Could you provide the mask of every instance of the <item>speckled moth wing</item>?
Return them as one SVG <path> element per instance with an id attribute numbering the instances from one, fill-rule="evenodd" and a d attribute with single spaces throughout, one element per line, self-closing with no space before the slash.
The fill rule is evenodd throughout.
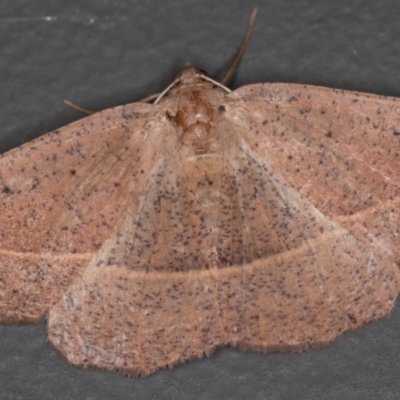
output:
<path id="1" fill-rule="evenodd" d="M 205 80 L 204 76 L 187 64 L 167 95 L 156 105 L 134 104 L 108 110 L 56 131 L 3 155 L 0 159 L 0 322 L 36 321 L 48 311 L 47 332 L 51 345 L 73 365 L 112 369 L 143 376 L 160 368 L 209 353 L 217 346 L 227 344 L 262 350 L 296 350 L 327 344 L 344 331 L 389 314 L 398 293 L 400 279 L 396 261 L 396 235 L 386 233 L 399 227 L 393 208 L 398 200 L 395 178 L 399 167 L 388 165 L 398 157 L 397 100 L 296 85 L 251 85 L 229 94 Z M 381 239 L 378 235 L 378 226 L 384 227 Z"/>
<path id="2" fill-rule="evenodd" d="M 209 353 L 217 346 L 227 344 L 262 350 L 297 350 L 329 343 L 342 332 L 388 314 L 397 295 L 400 279 L 396 266 L 368 242 L 364 243 L 322 213 L 290 185 L 271 167 L 267 154 L 255 150 L 250 139 L 259 135 L 258 115 L 274 117 L 275 107 L 260 110 L 255 102 L 248 110 L 249 103 L 215 89 L 207 88 L 198 95 L 173 94 L 160 103 L 160 115 L 169 115 L 170 120 L 162 134 L 166 138 L 146 182 L 141 206 L 128 209 L 116 230 L 91 260 L 88 269 L 73 284 L 50 311 L 47 330 L 50 343 L 72 364 L 118 370 L 137 375 L 146 375 L 160 368 Z M 195 155 L 179 129 L 176 108 L 195 110 L 198 105 L 210 111 L 215 129 L 209 152 Z M 262 132 L 263 139 L 268 140 L 267 132 Z M 238 102 L 238 114 L 233 108 Z"/>
<path id="3" fill-rule="evenodd" d="M 227 112 L 237 125 L 243 127 L 244 138 L 254 152 L 265 159 L 274 172 L 313 203 L 320 211 L 349 229 L 361 240 L 368 238 L 381 248 L 392 253 L 396 262 L 400 261 L 400 150 L 400 99 L 327 88 L 294 84 L 274 84 L 266 83 L 244 86 L 228 96 Z"/>
<path id="4" fill-rule="evenodd" d="M 31 141 L 0 156 L 0 322 L 7 323 L 35 321 L 43 317 L 50 305 L 54 303 L 87 264 L 90 259 L 113 230 L 124 212 L 130 205 L 130 199 L 140 193 L 146 169 L 153 163 L 160 145 L 157 128 L 149 130 L 154 122 L 148 116 L 155 108 L 146 104 L 134 104 L 108 110 L 81 120 Z M 144 138 L 150 147 L 143 147 Z"/>

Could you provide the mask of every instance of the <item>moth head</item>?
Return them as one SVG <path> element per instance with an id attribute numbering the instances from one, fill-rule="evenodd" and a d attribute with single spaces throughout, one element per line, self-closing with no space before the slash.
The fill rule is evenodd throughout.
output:
<path id="1" fill-rule="evenodd" d="M 217 86 L 221 88 L 227 92 L 231 91 L 220 83 L 215 81 L 209 77 L 207 73 L 201 70 L 194 68 L 190 63 L 186 63 L 183 68 L 181 72 L 174 76 L 170 84 L 157 98 L 153 104 L 156 104 L 166 95 L 171 92 L 176 93 L 186 89 L 187 87 L 192 88 L 196 86 L 201 87 L 209 86 L 207 87 Z"/>
<path id="2" fill-rule="evenodd" d="M 209 76 L 205 71 L 194 68 L 190 63 L 186 63 L 181 71 L 172 78 L 171 83 L 174 83 L 184 85 L 189 85 L 204 81 L 204 77 L 209 77 Z"/>

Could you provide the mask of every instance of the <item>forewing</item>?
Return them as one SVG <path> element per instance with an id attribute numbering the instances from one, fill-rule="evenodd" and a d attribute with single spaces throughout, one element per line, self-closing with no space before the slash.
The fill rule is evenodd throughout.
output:
<path id="1" fill-rule="evenodd" d="M 0 156 L 0 322 L 34 321 L 42 317 L 50 305 L 54 303 L 81 271 L 113 230 L 130 204 L 140 192 L 142 183 L 149 165 L 153 163 L 160 145 L 157 126 L 153 129 L 155 106 L 143 104 L 133 104 L 108 110 L 91 116 L 31 141 Z"/>
<path id="2" fill-rule="evenodd" d="M 274 172 L 313 203 L 320 211 L 344 225 L 360 238 L 369 238 L 394 254 L 394 261 L 400 261 L 400 183 L 400 99 L 313 86 L 290 84 L 257 84 L 242 87 L 230 95 L 226 106 L 228 114 L 242 130 L 245 141 L 256 154 L 267 160 Z"/>

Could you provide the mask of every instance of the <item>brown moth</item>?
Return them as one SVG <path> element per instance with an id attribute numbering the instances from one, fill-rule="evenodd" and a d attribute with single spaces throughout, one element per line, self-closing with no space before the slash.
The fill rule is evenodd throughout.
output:
<path id="1" fill-rule="evenodd" d="M 245 86 L 233 91 L 221 87 L 191 66 L 186 66 L 167 92 L 155 104 L 133 103 L 100 112 L 33 140 L 0 156 L 0 322 L 6 324 L 35 322 L 47 317 L 47 334 L 50 344 L 73 365 L 89 366 L 143 376 L 162 368 L 211 353 L 218 345 L 229 345 L 267 351 L 296 351 L 326 345 L 343 332 L 360 327 L 367 322 L 388 315 L 393 306 L 400 287 L 398 264 L 400 260 L 400 99 L 305 85 L 264 83 Z"/>

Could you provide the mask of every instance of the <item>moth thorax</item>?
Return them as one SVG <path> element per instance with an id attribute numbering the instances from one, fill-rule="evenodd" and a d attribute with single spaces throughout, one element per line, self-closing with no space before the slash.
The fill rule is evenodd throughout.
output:
<path id="1" fill-rule="evenodd" d="M 177 112 L 175 118 L 175 122 L 178 128 L 181 128 L 180 134 L 182 143 L 186 145 L 191 146 L 196 154 L 205 154 L 210 151 L 210 147 L 215 138 L 214 127 L 214 110 L 210 102 L 203 96 L 201 91 L 190 91 L 190 92 L 183 94 L 179 102 Z"/>

